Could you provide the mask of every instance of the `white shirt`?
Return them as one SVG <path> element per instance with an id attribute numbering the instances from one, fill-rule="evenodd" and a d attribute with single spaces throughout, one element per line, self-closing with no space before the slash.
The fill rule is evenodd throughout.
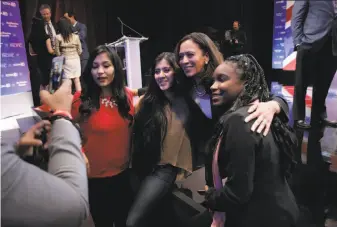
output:
<path id="1" fill-rule="evenodd" d="M 45 31 L 47 35 L 49 35 L 48 32 L 47 23 L 50 25 L 53 35 L 51 35 L 55 38 L 56 37 L 56 33 L 52 23 L 51 22 L 52 21 L 46 22 L 45 21 L 45 25 L 44 28 L 45 26 Z"/>

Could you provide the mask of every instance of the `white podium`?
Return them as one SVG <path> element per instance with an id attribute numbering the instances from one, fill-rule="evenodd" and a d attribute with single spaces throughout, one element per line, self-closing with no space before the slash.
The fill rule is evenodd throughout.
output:
<path id="1" fill-rule="evenodd" d="M 126 70 L 127 86 L 132 89 L 137 89 L 142 87 L 142 75 L 141 71 L 140 48 L 140 43 L 149 39 L 144 37 L 139 38 L 133 37 L 128 37 L 124 36 L 112 43 L 106 44 L 107 46 L 114 47 L 119 54 L 124 64 L 125 70 Z"/>

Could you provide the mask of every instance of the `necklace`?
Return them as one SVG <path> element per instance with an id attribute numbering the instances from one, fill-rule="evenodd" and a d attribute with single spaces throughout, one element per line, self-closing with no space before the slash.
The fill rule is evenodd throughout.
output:
<path id="1" fill-rule="evenodd" d="M 109 107 L 114 108 L 116 105 L 116 107 L 118 106 L 116 102 L 115 101 L 110 99 L 111 98 L 102 98 L 101 100 L 101 104 L 107 106 L 105 107 L 111 106 Z"/>
<path id="2" fill-rule="evenodd" d="M 199 85 L 198 86 L 194 83 L 193 85 L 195 90 L 196 95 L 199 97 L 203 97 L 206 93 L 206 91 L 204 87 Z"/>

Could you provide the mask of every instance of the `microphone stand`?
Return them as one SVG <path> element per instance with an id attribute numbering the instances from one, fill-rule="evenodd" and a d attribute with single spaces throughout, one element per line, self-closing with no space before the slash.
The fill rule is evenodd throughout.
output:
<path id="1" fill-rule="evenodd" d="M 123 36 L 122 38 L 126 37 L 123 32 L 123 30 L 124 26 L 128 28 L 132 31 L 139 35 L 140 36 L 142 37 L 140 38 L 143 42 L 144 41 L 149 39 L 145 37 L 141 34 L 126 24 L 118 17 L 117 18 L 118 20 L 121 24 L 121 33 Z"/>

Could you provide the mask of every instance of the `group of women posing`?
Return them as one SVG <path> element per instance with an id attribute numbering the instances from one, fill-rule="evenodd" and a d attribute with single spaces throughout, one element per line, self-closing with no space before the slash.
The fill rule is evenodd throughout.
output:
<path id="1" fill-rule="evenodd" d="M 279 226 L 286 227 L 295 226 L 298 212 L 295 200 L 287 183 L 287 178 L 293 159 L 292 149 L 295 142 L 287 125 L 288 106 L 284 100 L 270 95 L 264 77 L 263 70 L 252 55 L 233 56 L 225 60 L 209 37 L 201 33 L 191 33 L 179 41 L 174 53 L 161 53 L 155 60 L 153 66 L 153 76 L 150 81 L 146 92 L 134 108 L 132 91 L 125 87 L 123 68 L 121 60 L 113 49 L 105 46 L 98 46 L 91 55 L 83 77 L 85 85 L 81 93 L 75 93 L 72 115 L 80 125 L 84 134 L 83 150 L 89 161 L 89 199 L 92 216 L 96 226 L 134 227 L 149 226 L 179 226 L 179 223 L 173 223 L 170 195 L 177 179 L 184 179 L 196 169 L 205 165 L 206 175 L 206 187 L 205 204 L 210 211 L 210 226 L 242 227 L 247 226 Z M 130 172 L 136 173 L 139 183 L 135 191 L 130 183 Z M 220 183 L 226 178 L 226 184 Z"/>

